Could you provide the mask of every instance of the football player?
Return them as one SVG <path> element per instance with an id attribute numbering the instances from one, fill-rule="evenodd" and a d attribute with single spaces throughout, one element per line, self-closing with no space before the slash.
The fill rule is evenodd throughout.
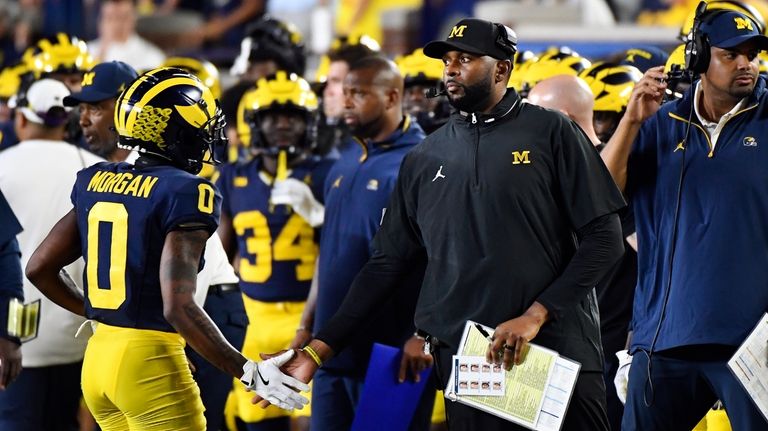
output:
<path id="1" fill-rule="evenodd" d="M 598 138 L 603 145 L 597 147 L 601 149 L 607 143 L 615 131 L 618 124 L 625 111 L 635 84 L 642 78 L 642 72 L 633 66 L 599 62 L 584 70 L 579 75 L 590 87 L 594 96 L 594 108 L 593 125 Z"/>
<path id="2" fill-rule="evenodd" d="M 240 53 L 230 70 L 231 75 L 238 77 L 238 82 L 224 91 L 221 99 L 222 103 L 222 108 L 227 118 L 233 119 L 237 114 L 237 109 L 244 93 L 252 88 L 260 78 L 274 75 L 279 69 L 302 77 L 306 64 L 306 52 L 303 38 L 296 27 L 289 23 L 267 16 L 263 16 L 250 25 L 246 37 L 242 40 Z M 230 124 L 227 128 L 227 135 L 230 147 L 235 147 L 229 152 L 247 160 L 249 153 L 241 147 L 247 146 L 249 142 L 240 142 L 239 134 L 235 133 L 234 124 Z M 230 157 L 229 161 L 236 161 Z"/>
<path id="3" fill-rule="evenodd" d="M 88 50 L 86 43 L 76 37 L 61 33 L 57 33 L 54 37 L 41 39 L 34 48 L 31 56 L 25 56 L 28 62 L 28 67 L 34 74 L 36 78 L 50 78 L 63 82 L 73 92 L 79 92 L 85 72 L 92 68 L 96 63 Z"/>
<path id="4" fill-rule="evenodd" d="M 103 430 L 146 429 L 204 430 L 205 422 L 199 390 L 192 377 L 184 351 L 185 342 L 218 367 L 242 381 L 245 386 L 271 402 L 287 409 L 303 406 L 306 401 L 293 389 L 308 390 L 307 386 L 282 374 L 277 367 L 292 353 L 257 364 L 244 357 L 226 341 L 205 312 L 194 301 L 197 273 L 204 263 L 201 257 L 206 241 L 218 225 L 221 197 L 211 183 L 197 175 L 207 152 L 223 141 L 224 118 L 209 89 L 188 72 L 173 68 L 158 68 L 141 75 L 118 99 L 114 117 L 120 144 L 140 150 L 141 155 L 135 163 L 98 163 L 79 172 L 71 196 L 74 208 L 60 220 L 30 259 L 25 274 L 46 296 L 66 309 L 98 322 L 85 353 L 81 380 L 86 403 Z M 59 269 L 82 255 L 86 261 L 84 294 L 77 291 Z"/>
<path id="5" fill-rule="evenodd" d="M 403 108 L 406 113 L 414 116 L 421 127 L 428 134 L 440 127 L 448 120 L 450 109 L 447 99 L 443 94 L 444 88 L 442 81 L 443 71 L 443 66 L 441 61 L 427 57 L 420 47 L 411 54 L 395 60 L 404 78 Z"/>
<path id="6" fill-rule="evenodd" d="M 86 43 L 76 37 L 62 33 L 58 33 L 53 37 L 41 39 L 28 56 L 25 52 L 24 58 L 27 62 L 27 66 L 36 79 L 49 78 L 63 82 L 69 89 L 73 93 L 81 91 L 86 72 L 95 66 L 96 62 L 88 50 Z M 65 140 L 71 143 L 84 148 L 88 147 L 83 137 L 79 124 L 79 115 L 78 110 L 71 110 L 67 126 Z"/>
<path id="7" fill-rule="evenodd" d="M 313 226 L 322 223 L 322 209 L 317 201 L 322 201 L 322 188 L 331 162 L 311 155 L 314 120 L 318 102 L 308 83 L 294 74 L 279 71 L 275 76 L 260 79 L 255 88 L 246 92 L 240 104 L 238 120 L 238 130 L 242 141 L 250 144 L 254 152 L 254 158 L 247 162 L 222 166 L 220 175 L 216 183 L 223 196 L 222 214 L 219 232 L 225 248 L 239 269 L 240 283 L 250 324 L 246 333 L 243 351 L 245 356 L 288 348 L 293 338 L 306 302 L 315 267 L 318 248 L 318 235 Z M 272 407 L 263 410 L 251 404 L 252 395 L 237 388 L 237 413 L 249 430 L 265 426 L 274 426 L 268 429 L 289 429 L 290 420 L 288 412 Z M 290 188 L 293 182 L 306 183 L 320 210 L 305 212 L 301 205 L 283 205 L 270 201 L 275 183 L 281 188 Z"/>
<path id="8" fill-rule="evenodd" d="M 185 70 L 196 76 L 199 79 L 210 89 L 215 99 L 220 100 L 222 95 L 220 77 L 219 71 L 215 65 L 209 61 L 200 58 L 180 56 L 167 57 L 161 66 L 166 67 L 177 67 Z M 215 158 L 219 160 L 236 161 L 238 158 L 237 147 L 223 148 L 225 147 L 218 147 L 213 150 L 218 152 L 214 154 Z M 203 168 L 200 173 L 204 178 L 211 179 L 215 173 L 214 164 L 204 164 Z"/>

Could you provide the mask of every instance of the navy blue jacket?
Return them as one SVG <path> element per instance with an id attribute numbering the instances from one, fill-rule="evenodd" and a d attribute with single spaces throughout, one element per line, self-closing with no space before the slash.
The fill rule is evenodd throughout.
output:
<path id="1" fill-rule="evenodd" d="M 632 349 L 650 349 L 660 317 L 670 269 L 670 255 L 673 250 L 672 237 L 681 168 L 685 164 L 683 178 L 671 284 L 667 308 L 654 350 L 662 350 L 687 345 L 708 344 L 739 345 L 768 307 L 768 140 L 768 94 L 762 77 L 744 106 L 725 123 L 714 148 L 709 137 L 694 112 L 690 126 L 694 84 L 681 100 L 663 105 L 656 114 L 644 123 L 636 140 L 629 160 L 627 190 L 633 201 L 639 246 L 638 283 L 635 295 L 632 326 L 634 331 Z M 688 135 L 684 151 L 679 146 L 687 131 Z"/>
<path id="2" fill-rule="evenodd" d="M 8 303 L 11 298 L 23 299 L 23 279 L 20 258 L 20 251 L 16 235 L 21 232 L 22 228 L 0 190 L 0 336 L 7 336 L 7 324 Z"/>
<path id="3" fill-rule="evenodd" d="M 325 221 L 320 243 L 319 286 L 314 328 L 319 329 L 336 313 L 358 272 L 368 260 L 372 252 L 370 243 L 378 229 L 396 182 L 401 162 L 408 152 L 424 139 L 425 134 L 418 124 L 407 116 L 399 128 L 383 142 L 366 143 L 356 140 L 356 144 L 346 149 L 331 169 L 326 179 L 325 200 Z M 382 318 L 360 331 L 359 341 L 323 366 L 327 369 L 343 370 L 363 377 L 373 341 L 394 345 L 401 345 L 413 332 L 413 312 L 418 294 L 421 274 L 417 274 L 413 289 L 403 289 L 404 293 L 381 309 Z"/>

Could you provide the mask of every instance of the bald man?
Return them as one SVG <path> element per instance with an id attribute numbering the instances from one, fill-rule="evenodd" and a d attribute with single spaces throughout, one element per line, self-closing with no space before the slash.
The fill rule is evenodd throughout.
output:
<path id="1" fill-rule="evenodd" d="M 570 118 L 580 126 L 594 146 L 599 148 L 603 145 L 598 138 L 593 125 L 593 118 L 594 96 L 588 84 L 581 78 L 569 75 L 559 75 L 539 81 L 529 93 L 528 98 L 530 103 L 550 109 L 559 111 Z"/>
<path id="2" fill-rule="evenodd" d="M 369 245 L 377 230 L 398 176 L 399 167 L 405 154 L 424 139 L 425 135 L 419 125 L 404 114 L 402 109 L 403 79 L 393 62 L 374 55 L 352 63 L 343 83 L 344 104 L 343 119 L 355 137 L 342 147 L 341 159 L 330 169 L 325 186 L 325 215 L 316 280 L 302 322 L 302 328 L 320 328 L 335 314 L 345 297 L 355 276 L 371 255 Z M 380 310 L 379 318 L 369 326 L 360 329 L 360 335 L 352 345 L 340 355 L 325 363 L 314 379 L 311 430 L 350 429 L 360 397 L 373 342 L 401 346 L 408 341 L 406 356 L 411 359 L 404 366 L 409 370 L 418 371 L 431 364 L 431 356 L 423 355 L 423 340 L 409 338 L 414 333 L 413 316 L 422 274 L 413 274 L 404 284 L 401 295 Z M 428 429 L 434 392 L 424 396 L 411 425 L 411 429 Z M 310 305 L 313 294 L 317 295 L 316 308 Z M 306 341 L 312 335 L 306 330 Z"/>

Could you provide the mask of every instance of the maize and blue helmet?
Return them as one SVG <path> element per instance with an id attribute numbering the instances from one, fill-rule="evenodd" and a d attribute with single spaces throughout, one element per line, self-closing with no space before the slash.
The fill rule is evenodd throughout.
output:
<path id="1" fill-rule="evenodd" d="M 285 150 L 289 157 L 300 155 L 311 149 L 314 143 L 312 136 L 315 124 L 315 116 L 318 106 L 318 99 L 307 81 L 295 74 L 289 74 L 284 71 L 279 71 L 273 76 L 263 78 L 258 81 L 255 88 L 247 91 L 243 96 L 238 107 L 237 130 L 242 142 L 251 146 L 262 154 L 269 156 L 277 156 L 280 150 Z M 296 145 L 286 148 L 280 148 L 271 145 L 261 131 L 261 121 L 264 114 L 276 110 L 287 110 L 300 113 L 306 121 L 306 136 Z"/>
<path id="2" fill-rule="evenodd" d="M 215 159 L 210 161 L 206 160 L 213 152 L 213 147 L 227 143 L 224 133 L 225 120 L 222 112 L 210 89 L 196 77 L 183 69 L 173 68 L 156 68 L 141 75 L 118 97 L 114 117 L 119 145 L 124 148 L 136 149 L 140 152 L 165 159 L 175 166 L 188 172 L 196 174 L 202 169 L 203 163 L 218 163 Z"/>

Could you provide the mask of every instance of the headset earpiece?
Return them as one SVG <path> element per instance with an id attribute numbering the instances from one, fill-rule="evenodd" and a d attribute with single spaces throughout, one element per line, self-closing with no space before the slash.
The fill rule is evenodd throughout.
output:
<path id="1" fill-rule="evenodd" d="M 516 33 L 512 29 L 505 25 L 501 24 L 496 24 L 497 28 L 497 37 L 495 42 L 497 46 L 510 56 L 510 59 L 512 59 L 517 51 L 517 38 Z"/>
<path id="2" fill-rule="evenodd" d="M 701 33 L 700 29 L 703 18 L 706 11 L 707 5 L 706 1 L 701 1 L 698 6 L 696 12 L 685 49 L 685 67 L 687 71 L 698 74 L 703 73 L 707 70 L 710 58 L 710 49 L 707 35 Z"/>

